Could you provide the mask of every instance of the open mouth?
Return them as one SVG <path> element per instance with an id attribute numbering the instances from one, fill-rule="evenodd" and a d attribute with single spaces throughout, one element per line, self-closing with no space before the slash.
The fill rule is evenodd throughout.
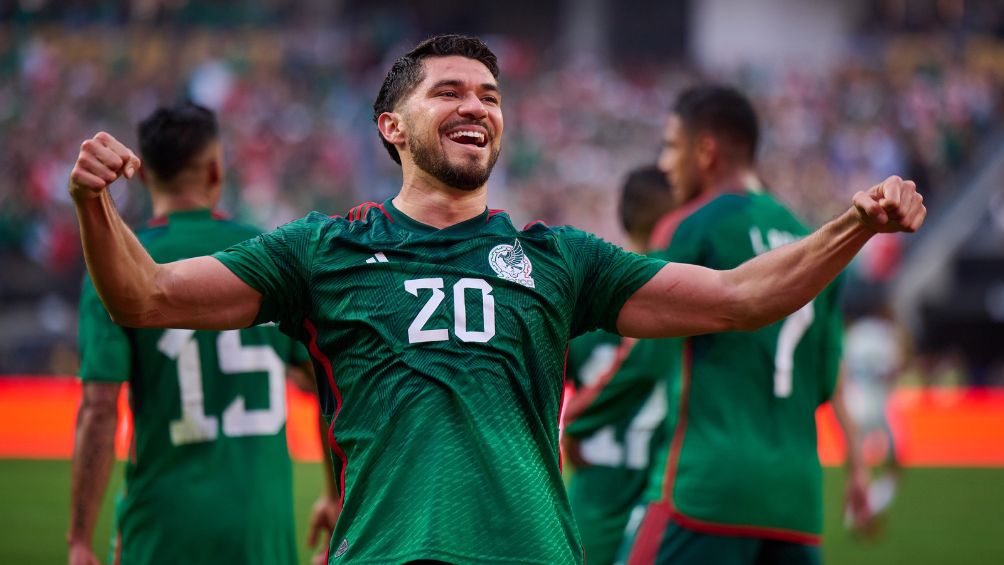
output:
<path id="1" fill-rule="evenodd" d="M 446 134 L 447 138 L 456 143 L 463 145 L 471 145 L 480 148 L 487 146 L 488 139 L 486 133 L 477 129 L 461 128 L 452 131 Z"/>

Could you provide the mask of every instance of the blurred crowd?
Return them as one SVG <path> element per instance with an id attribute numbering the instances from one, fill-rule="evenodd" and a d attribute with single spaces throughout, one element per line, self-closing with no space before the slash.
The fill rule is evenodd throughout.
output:
<path id="1" fill-rule="evenodd" d="M 219 111 L 227 164 L 224 209 L 237 218 L 268 229 L 313 209 L 336 215 L 359 201 L 385 199 L 397 191 L 400 174 L 379 143 L 370 108 L 389 63 L 414 43 L 415 35 L 391 22 L 380 25 L 205 28 L 158 28 L 138 26 L 0 28 L 0 211 L 0 256 L 6 267 L 0 281 L 0 372 L 73 372 L 75 342 L 75 302 L 83 269 L 74 214 L 64 186 L 81 141 L 102 129 L 135 146 L 135 125 L 158 105 L 188 98 Z M 894 173 L 909 175 L 923 185 L 934 208 L 951 198 L 955 176 L 979 153 L 981 140 L 1000 122 L 1004 100 L 1004 44 L 992 39 L 915 36 L 866 37 L 846 58 L 828 69 L 760 66 L 720 69 L 706 76 L 679 64 L 613 67 L 594 57 L 559 61 L 545 47 L 498 35 L 487 38 L 500 57 L 507 131 L 502 156 L 491 181 L 490 206 L 508 208 L 517 223 L 540 219 L 555 224 L 570 223 L 622 242 L 615 214 L 616 191 L 626 170 L 657 158 L 664 119 L 676 92 L 703 77 L 736 84 L 752 96 L 761 114 L 764 134 L 760 155 L 764 184 L 815 226 L 846 208 L 850 195 Z M 139 184 L 122 182 L 112 191 L 126 218 L 138 227 L 149 214 L 149 204 Z"/>

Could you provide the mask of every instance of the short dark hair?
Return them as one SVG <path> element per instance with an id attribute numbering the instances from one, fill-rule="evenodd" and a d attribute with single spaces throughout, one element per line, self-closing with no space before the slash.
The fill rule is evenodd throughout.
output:
<path id="1" fill-rule="evenodd" d="M 718 85 L 702 85 L 687 89 L 678 97 L 673 110 L 679 117 L 689 134 L 707 133 L 731 144 L 740 152 L 739 156 L 754 162 L 759 140 L 759 127 L 756 113 L 749 99 L 737 89 L 731 87 Z"/>
<path id="2" fill-rule="evenodd" d="M 190 102 L 185 102 L 172 106 L 160 107 L 139 124 L 138 128 L 139 146 L 144 168 L 153 172 L 159 180 L 171 181 L 218 137 L 218 125 L 215 115 L 209 109 Z"/>
<path id="3" fill-rule="evenodd" d="M 423 41 L 395 62 L 386 76 L 373 106 L 373 119 L 375 123 L 383 112 L 392 112 L 397 104 L 411 92 L 424 78 L 422 59 L 429 57 L 441 57 L 457 55 L 478 61 L 484 64 L 497 81 L 499 76 L 499 69 L 496 55 L 479 38 L 453 34 L 434 36 Z M 380 135 L 380 139 L 393 160 L 400 165 L 401 161 L 396 147 Z"/>
<path id="4" fill-rule="evenodd" d="M 623 183 L 620 205 L 620 216 L 623 227 L 628 234 L 647 240 L 659 219 L 674 207 L 674 198 L 666 175 L 654 165 L 636 168 L 630 172 Z"/>

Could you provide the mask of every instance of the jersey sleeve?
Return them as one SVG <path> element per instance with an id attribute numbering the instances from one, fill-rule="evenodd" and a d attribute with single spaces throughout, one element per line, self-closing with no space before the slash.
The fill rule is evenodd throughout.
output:
<path id="1" fill-rule="evenodd" d="M 275 230 L 245 241 L 213 255 L 247 284 L 262 294 L 263 298 L 257 317 L 253 323 L 278 322 L 285 332 L 296 331 L 310 310 L 309 288 L 313 261 L 321 236 L 331 224 L 331 219 L 317 212 L 313 212 L 303 218 L 284 225 Z"/>
<path id="2" fill-rule="evenodd" d="M 597 328 L 618 334 L 616 324 L 621 308 L 630 296 L 653 277 L 666 263 L 662 260 L 632 253 L 588 233 L 572 228 L 564 228 L 560 233 L 559 243 L 571 271 L 575 291 L 572 338 Z"/>
<path id="3" fill-rule="evenodd" d="M 124 382 L 128 380 L 131 373 L 132 353 L 132 346 L 125 329 L 112 321 L 89 277 L 85 277 L 82 288 L 79 312 L 79 333 L 78 337 L 81 362 L 79 373 L 80 378 L 85 381 Z"/>

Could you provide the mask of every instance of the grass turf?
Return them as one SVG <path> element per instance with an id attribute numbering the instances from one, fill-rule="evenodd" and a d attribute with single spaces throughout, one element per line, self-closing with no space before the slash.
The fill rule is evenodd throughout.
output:
<path id="1" fill-rule="evenodd" d="M 841 470 L 827 469 L 825 474 L 827 503 L 824 549 L 825 562 L 829 564 L 883 564 L 1002 563 L 1004 557 L 1004 469 L 908 469 L 880 539 L 874 542 L 858 542 L 843 530 L 841 519 L 843 480 Z M 70 466 L 68 461 L 0 460 L 0 563 L 66 563 L 65 535 L 68 519 Z M 320 489 L 321 475 L 318 465 L 299 463 L 294 465 L 294 479 L 297 531 L 301 563 L 308 564 L 312 553 L 305 545 L 308 512 Z M 95 536 L 95 546 L 100 557 L 106 556 L 112 523 L 112 500 L 119 487 L 122 471 L 119 465 L 114 474 Z"/>

